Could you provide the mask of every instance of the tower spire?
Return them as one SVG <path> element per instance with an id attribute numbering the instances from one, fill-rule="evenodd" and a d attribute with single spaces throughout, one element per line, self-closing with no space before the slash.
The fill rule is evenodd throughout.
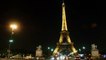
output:
<path id="1" fill-rule="evenodd" d="M 65 8 L 65 4 L 63 0 L 62 7 L 62 29 L 60 30 L 65 31 L 63 30 L 67 31 L 68 30 L 67 27 L 66 17 Z"/>

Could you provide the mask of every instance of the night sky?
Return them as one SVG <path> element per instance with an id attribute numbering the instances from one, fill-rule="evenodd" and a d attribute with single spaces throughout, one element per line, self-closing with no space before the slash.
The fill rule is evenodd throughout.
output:
<path id="1" fill-rule="evenodd" d="M 55 48 L 57 43 L 59 39 L 61 28 L 61 5 L 62 1 L 60 0 L 40 0 L 30 1 L 32 0 L 26 1 L 20 1 L 16 0 L 10 1 L 11 0 L 7 1 L 0 1 L 0 49 L 4 49 L 8 48 L 8 41 L 10 38 L 11 31 L 10 30 L 9 26 L 8 26 L 11 21 L 14 21 L 18 23 L 19 25 L 19 29 L 15 31 L 14 38 L 14 42 L 11 47 L 15 49 L 36 49 L 36 46 L 41 45 L 42 45 L 44 49 L 46 49 L 48 45 L 49 46 L 53 48 Z M 74 47 L 75 45 L 76 49 L 80 48 L 83 46 L 85 46 L 87 50 L 90 50 L 91 44 L 94 43 L 97 45 L 98 45 L 98 49 L 105 52 L 106 50 L 105 46 L 106 44 L 106 26 L 105 22 L 106 18 L 105 3 L 102 1 L 83 0 L 79 1 L 75 0 L 65 0 L 66 10 L 67 19 L 68 29 L 70 33 L 70 36 L 72 40 L 73 43 L 74 41 Z"/>

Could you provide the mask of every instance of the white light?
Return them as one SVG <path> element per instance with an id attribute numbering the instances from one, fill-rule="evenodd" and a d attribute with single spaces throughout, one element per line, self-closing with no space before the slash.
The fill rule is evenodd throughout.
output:
<path id="1" fill-rule="evenodd" d="M 54 57 L 52 57 L 51 60 L 54 60 Z"/>
<path id="2" fill-rule="evenodd" d="M 85 49 L 84 45 L 82 48 L 83 49 Z"/>
<path id="3" fill-rule="evenodd" d="M 64 60 L 66 56 L 65 55 L 61 55 L 61 56 L 56 57 L 57 60 Z M 56 59 L 53 57 L 49 60 L 54 60 Z"/>
<path id="4" fill-rule="evenodd" d="M 54 49 L 51 49 L 52 52 Z"/>
<path id="5" fill-rule="evenodd" d="M 50 47 L 47 48 L 50 49 Z"/>
<path id="6" fill-rule="evenodd" d="M 78 50 L 81 51 L 81 49 Z"/>
<path id="7" fill-rule="evenodd" d="M 17 29 L 17 25 L 15 24 L 11 24 L 10 27 L 12 30 Z"/>
<path id="8" fill-rule="evenodd" d="M 10 43 L 14 42 L 12 41 L 14 40 L 9 40 Z"/>
<path id="9" fill-rule="evenodd" d="M 74 52 L 73 52 L 72 52 L 67 55 L 69 56 L 74 54 Z"/>
<path id="10" fill-rule="evenodd" d="M 61 60 L 65 59 L 65 57 L 66 56 L 62 55 L 60 57 Z"/>
<path id="11" fill-rule="evenodd" d="M 104 58 L 106 58 L 106 55 L 103 55 Z"/>
<path id="12" fill-rule="evenodd" d="M 83 58 L 84 54 L 79 54 L 81 58 L 82 56 Z"/>
<path id="13" fill-rule="evenodd" d="M 57 60 L 59 60 L 59 57 L 57 57 Z"/>

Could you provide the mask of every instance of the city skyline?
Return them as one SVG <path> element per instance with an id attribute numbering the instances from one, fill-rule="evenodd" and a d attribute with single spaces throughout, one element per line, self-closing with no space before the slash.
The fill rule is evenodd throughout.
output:
<path id="1" fill-rule="evenodd" d="M 18 22 L 20 24 L 19 29 L 20 27 L 19 31 L 16 31 L 14 36 L 14 40 L 15 40 L 13 44 L 12 43 L 12 48 L 30 49 L 36 49 L 36 46 L 41 45 L 44 47 L 50 46 L 54 48 L 56 47 L 56 43 L 58 42 L 60 34 L 61 28 L 61 5 L 62 1 L 58 0 L 59 1 L 52 1 L 46 0 L 48 1 L 43 1 L 39 0 L 41 1 L 14 1 L 4 2 L 2 1 L 0 5 L 1 8 L 0 13 L 0 30 L 1 28 L 0 35 L 0 48 L 8 48 L 8 41 L 10 38 L 10 33 L 11 33 L 8 28 L 8 26 L 7 26 L 9 22 L 14 21 Z M 94 43 L 99 47 L 97 48 L 101 50 L 99 51 L 105 51 L 105 42 L 106 44 L 105 37 L 106 33 L 105 28 L 105 11 L 102 3 L 95 1 L 97 2 L 91 1 L 86 2 L 84 1 L 75 1 L 65 0 L 66 8 L 66 12 L 68 27 L 72 41 L 77 49 L 82 47 L 83 46 L 87 47 L 90 51 L 91 44 Z M 101 4 L 99 6 L 98 2 L 99 3 Z M 50 44 L 52 45 L 49 45 Z"/>

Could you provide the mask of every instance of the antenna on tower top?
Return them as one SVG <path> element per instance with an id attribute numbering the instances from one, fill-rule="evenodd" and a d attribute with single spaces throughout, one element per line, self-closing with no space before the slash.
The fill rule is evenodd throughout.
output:
<path id="1" fill-rule="evenodd" d="M 64 0 L 63 1 L 64 3 Z"/>
<path id="2" fill-rule="evenodd" d="M 62 1 L 62 5 L 65 5 L 64 0 Z"/>
<path id="3" fill-rule="evenodd" d="M 65 0 L 62 0 L 62 7 L 65 7 Z"/>

